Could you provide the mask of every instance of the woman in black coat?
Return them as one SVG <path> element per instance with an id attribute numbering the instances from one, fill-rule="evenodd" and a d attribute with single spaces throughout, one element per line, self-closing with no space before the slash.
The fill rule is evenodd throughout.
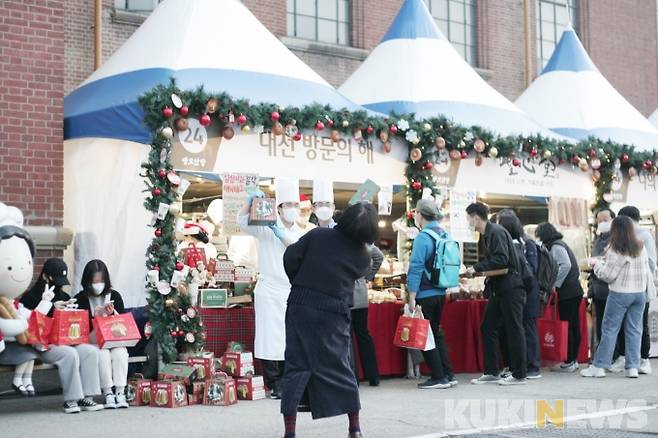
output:
<path id="1" fill-rule="evenodd" d="M 284 267 L 292 285 L 286 316 L 286 335 L 285 372 L 283 380 L 281 409 L 286 427 L 285 438 L 294 438 L 297 409 L 305 390 L 311 412 L 314 419 L 349 414 L 349 438 L 361 437 L 359 422 L 360 405 L 357 380 L 350 365 L 351 331 L 350 324 L 350 304 L 352 300 L 355 280 L 364 276 L 370 264 L 370 256 L 367 249 L 376 239 L 378 231 L 377 211 L 371 204 L 359 203 L 347 208 L 335 229 L 317 228 L 306 234 L 296 243 L 288 247 L 284 255 Z"/>

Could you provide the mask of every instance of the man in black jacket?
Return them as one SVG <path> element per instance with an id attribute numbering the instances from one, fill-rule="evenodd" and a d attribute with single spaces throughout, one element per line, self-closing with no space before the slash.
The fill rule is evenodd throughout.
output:
<path id="1" fill-rule="evenodd" d="M 484 373 L 480 378 L 471 380 L 473 384 L 483 384 L 496 383 L 502 385 L 526 384 L 526 349 L 523 319 L 524 306 L 526 301 L 526 292 L 521 272 L 522 268 L 510 234 L 502 227 L 489 221 L 489 209 L 484 203 L 472 203 L 466 209 L 469 225 L 473 231 L 477 231 L 484 237 L 485 247 L 484 259 L 468 269 L 467 274 L 503 269 L 508 269 L 508 274 L 488 278 L 484 291 L 488 296 L 488 302 L 481 327 L 484 351 Z M 513 375 L 501 379 L 500 374 L 498 350 L 498 333 L 502 326 L 506 333 Z"/>

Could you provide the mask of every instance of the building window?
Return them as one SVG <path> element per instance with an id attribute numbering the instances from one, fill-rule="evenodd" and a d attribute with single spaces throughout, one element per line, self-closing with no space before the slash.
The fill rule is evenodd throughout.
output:
<path id="1" fill-rule="evenodd" d="M 344 45 L 350 45 L 349 30 L 349 0 L 287 0 L 287 32 L 289 36 L 335 44 Z"/>
<path id="2" fill-rule="evenodd" d="M 578 16 L 579 0 L 537 0 L 536 4 L 537 10 L 537 63 L 538 73 L 541 73 L 553 53 L 556 45 L 560 38 L 565 27 L 571 23 L 576 33 L 579 33 L 578 22 Z"/>
<path id="3" fill-rule="evenodd" d="M 157 5 L 164 0 L 115 0 L 115 8 L 120 9 L 134 11 L 150 11 L 154 10 Z"/>
<path id="4" fill-rule="evenodd" d="M 439 28 L 465 60 L 473 66 L 477 66 L 477 0 L 424 0 L 428 7 Z"/>

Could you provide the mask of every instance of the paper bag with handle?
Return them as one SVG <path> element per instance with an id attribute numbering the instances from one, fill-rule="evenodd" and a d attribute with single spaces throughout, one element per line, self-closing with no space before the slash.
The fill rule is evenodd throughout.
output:
<path id="1" fill-rule="evenodd" d="M 422 311 L 418 308 L 411 311 L 407 305 L 405 305 L 404 314 L 399 318 L 393 342 L 398 347 L 428 351 L 435 348 L 435 340 L 428 320 L 424 319 Z"/>

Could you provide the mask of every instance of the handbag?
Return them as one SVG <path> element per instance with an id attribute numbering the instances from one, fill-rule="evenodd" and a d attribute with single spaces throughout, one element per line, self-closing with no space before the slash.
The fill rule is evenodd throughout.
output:
<path id="1" fill-rule="evenodd" d="M 27 343 L 31 345 L 42 345 L 47 346 L 49 343 L 49 338 L 53 323 L 53 319 L 37 311 L 33 311 L 28 321 Z"/>
<path id="2" fill-rule="evenodd" d="M 191 268 L 197 268 L 198 263 L 202 263 L 203 267 L 206 268 L 206 256 L 204 248 L 199 248 L 193 243 L 189 243 L 188 247 L 181 250 L 185 265 L 189 266 Z"/>
<path id="3" fill-rule="evenodd" d="M 540 346 L 541 359 L 548 361 L 563 362 L 567 359 L 568 337 L 568 322 L 559 320 L 557 306 L 557 293 L 551 293 L 543 317 L 537 321 Z"/>
<path id="4" fill-rule="evenodd" d="M 393 344 L 399 347 L 427 351 L 431 350 L 435 348 L 435 340 L 431 329 L 429 320 L 425 319 L 421 311 L 419 310 L 410 311 L 405 304 L 405 311 L 398 321 L 394 337 Z"/>

